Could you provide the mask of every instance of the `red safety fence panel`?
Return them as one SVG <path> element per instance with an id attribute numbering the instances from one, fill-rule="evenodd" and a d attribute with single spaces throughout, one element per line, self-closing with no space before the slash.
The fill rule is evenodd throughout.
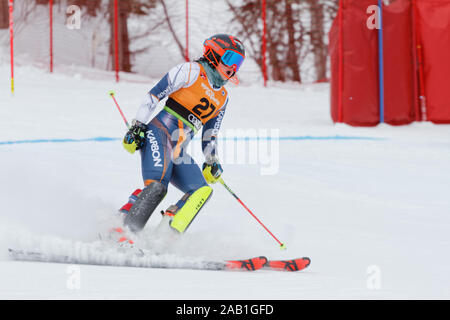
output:
<path id="1" fill-rule="evenodd" d="M 450 78 L 450 0 L 417 0 L 417 25 L 422 43 L 424 66 L 424 74 L 425 92 L 427 107 L 427 119 L 436 123 L 450 123 L 450 92 L 449 88 Z"/>
<path id="2" fill-rule="evenodd" d="M 343 15 L 337 18 L 330 32 L 330 53 L 332 61 L 332 117 L 334 122 L 342 122 L 356 126 L 376 126 L 379 122 L 378 46 L 377 29 L 372 30 L 367 27 L 367 8 L 372 5 L 377 5 L 377 0 L 342 0 L 342 10 L 338 13 Z M 340 93 L 339 87 L 343 90 Z"/>
<path id="3" fill-rule="evenodd" d="M 413 39 L 412 16 L 412 6 L 410 0 L 397 0 L 388 5 L 383 5 L 383 22 L 384 54 L 384 82 L 385 98 L 384 121 L 389 124 L 394 125 L 401 125 L 410 123 L 416 120 L 415 110 L 417 95 L 414 80 L 416 82 L 413 52 L 414 48 Z"/>
<path id="4" fill-rule="evenodd" d="M 340 49 L 340 36 L 339 19 L 339 15 L 341 15 L 341 11 L 338 11 L 338 17 L 334 21 L 330 30 L 329 35 L 329 53 L 330 57 L 331 87 L 331 117 L 334 122 L 342 122 L 342 118 L 341 111 L 342 108 L 341 103 L 342 102 L 341 95 L 341 90 L 340 86 L 342 79 L 340 72 L 341 71 L 340 58 L 341 54 Z"/>
<path id="5" fill-rule="evenodd" d="M 417 120 L 427 120 L 437 123 L 450 123 L 450 92 L 447 88 L 450 80 L 450 0 L 397 0 L 383 5 L 384 69 L 384 121 L 393 125 L 407 124 Z M 368 18 L 367 7 L 378 4 L 376 0 L 341 0 L 339 13 L 330 31 L 331 80 L 331 115 L 334 122 L 343 122 L 351 125 L 362 126 L 376 125 L 379 121 L 378 54 L 377 31 L 362 27 Z"/>

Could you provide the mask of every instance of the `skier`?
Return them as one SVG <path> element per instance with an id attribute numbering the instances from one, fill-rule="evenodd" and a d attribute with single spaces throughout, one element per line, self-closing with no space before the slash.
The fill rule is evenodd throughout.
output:
<path id="1" fill-rule="evenodd" d="M 203 56 L 196 61 L 183 63 L 171 69 L 146 96 L 137 113 L 132 126 L 123 139 L 123 147 L 131 153 L 140 150 L 142 173 L 145 186 L 143 190 L 137 189 L 129 198 L 129 202 L 119 210 L 124 214 L 124 225 L 130 230 L 135 233 L 143 229 L 151 215 L 166 195 L 169 182 L 185 194 L 175 205 L 170 206 L 163 214 L 162 223 L 167 223 L 171 229 L 183 234 L 211 196 L 213 191 L 209 185 L 217 182 L 223 171 L 217 155 L 217 136 L 228 102 L 228 94 L 224 86 L 229 81 L 238 85 L 237 73 L 245 58 L 245 50 L 241 41 L 235 37 L 225 34 L 216 34 L 206 40 L 203 45 Z M 202 148 L 205 158 L 201 171 L 198 165 L 184 150 L 192 138 L 202 128 Z M 119 242 L 132 243 L 121 228 L 114 228 Z M 149 122 L 151 116 L 159 101 L 168 97 L 163 109 Z"/>

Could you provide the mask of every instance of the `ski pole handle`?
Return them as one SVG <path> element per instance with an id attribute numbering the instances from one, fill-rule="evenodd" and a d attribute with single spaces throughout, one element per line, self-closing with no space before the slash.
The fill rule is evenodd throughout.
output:
<path id="1" fill-rule="evenodd" d="M 274 236 L 272 232 L 258 219 L 252 212 L 240 199 L 226 184 L 222 178 L 221 177 L 217 180 L 227 189 L 232 196 L 236 198 L 236 199 L 251 215 L 272 237 L 273 239 L 277 241 L 280 246 L 280 250 L 281 249 L 285 250 L 287 248 L 285 244 L 281 242 L 278 238 Z"/>
<path id="2" fill-rule="evenodd" d="M 115 97 L 115 92 L 111 90 L 110 92 L 109 90 L 109 95 L 111 96 L 114 101 L 116 106 L 122 117 L 128 129 L 130 129 L 130 126 L 128 122 L 119 105 Z"/>

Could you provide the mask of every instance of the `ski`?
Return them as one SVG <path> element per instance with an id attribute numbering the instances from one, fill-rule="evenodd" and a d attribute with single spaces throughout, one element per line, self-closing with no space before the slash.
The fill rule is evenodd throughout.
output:
<path id="1" fill-rule="evenodd" d="M 302 257 L 304 258 L 300 258 L 289 260 L 268 260 L 266 264 L 265 263 L 264 268 L 272 270 L 293 272 L 302 270 L 306 268 L 310 265 L 311 261 L 311 259 L 307 257 Z"/>
<path id="2" fill-rule="evenodd" d="M 242 260 L 226 261 L 226 269 L 229 270 L 240 270 L 253 271 L 258 270 L 264 267 L 268 260 L 265 256 L 261 256 L 259 257 L 258 257 L 246 260 Z"/>
<path id="3" fill-rule="evenodd" d="M 132 267 L 151 268 L 180 269 L 203 270 L 231 270 L 254 271 L 263 268 L 267 261 L 266 257 L 258 257 L 249 259 L 220 261 L 201 261 L 188 259 L 171 263 L 152 259 L 145 250 L 138 249 L 121 261 L 115 260 L 110 261 L 103 259 L 96 260 L 87 258 L 73 257 L 66 255 L 57 255 L 47 254 L 36 251 L 29 251 L 17 250 L 9 248 L 9 255 L 13 260 L 22 261 L 56 263 L 91 265 L 116 266 Z"/>
<path id="4" fill-rule="evenodd" d="M 163 259 L 159 259 L 146 250 L 133 248 L 118 248 L 117 252 L 111 252 L 122 256 L 122 259 L 109 258 L 104 256 L 100 256 L 95 260 L 92 255 L 88 257 L 48 254 L 36 251 L 17 250 L 9 248 L 9 255 L 13 260 L 20 261 L 40 262 L 74 264 L 108 266 L 138 267 L 143 268 L 187 269 L 196 270 L 231 270 L 254 271 L 264 269 L 279 271 L 299 271 L 308 267 L 311 262 L 310 258 L 305 257 L 291 260 L 270 260 L 263 256 L 248 259 L 219 261 L 212 261 L 185 259 L 181 259 L 175 262 L 167 261 Z"/>

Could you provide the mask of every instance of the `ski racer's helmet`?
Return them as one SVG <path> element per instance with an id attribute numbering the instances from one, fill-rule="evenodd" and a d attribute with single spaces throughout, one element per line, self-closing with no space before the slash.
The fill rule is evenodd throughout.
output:
<path id="1" fill-rule="evenodd" d="M 203 46 L 204 48 L 203 55 L 213 67 L 228 79 L 234 83 L 239 83 L 236 74 L 245 59 L 245 49 L 241 41 L 235 37 L 227 34 L 216 34 L 205 40 Z M 233 74 L 228 74 L 220 68 L 219 63 L 221 62 L 226 66 L 233 68 Z"/>

